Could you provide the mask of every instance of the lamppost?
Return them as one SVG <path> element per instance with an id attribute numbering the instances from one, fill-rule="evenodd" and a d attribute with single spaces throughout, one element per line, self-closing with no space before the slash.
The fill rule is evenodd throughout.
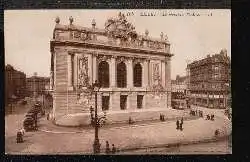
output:
<path id="1" fill-rule="evenodd" d="M 94 84 L 92 84 L 89 88 L 93 91 L 91 92 L 95 92 L 95 111 L 94 109 L 95 113 L 93 118 L 92 112 L 93 114 L 93 110 L 92 106 L 90 109 L 91 117 L 91 123 L 93 127 L 94 125 L 95 131 L 95 136 L 94 140 L 93 147 L 94 154 L 96 154 L 100 153 L 100 144 L 98 134 L 99 128 L 101 124 L 101 122 L 105 123 L 106 118 L 106 114 L 103 115 L 105 116 L 99 117 L 98 118 L 97 109 L 97 94 L 99 91 L 101 87 L 101 86 L 96 80 Z"/>

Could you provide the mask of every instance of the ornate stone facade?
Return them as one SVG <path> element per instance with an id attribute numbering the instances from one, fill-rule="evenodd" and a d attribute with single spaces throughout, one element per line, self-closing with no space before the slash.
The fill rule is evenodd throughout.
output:
<path id="1" fill-rule="evenodd" d="M 230 66 L 231 68 L 231 61 L 225 49 L 223 48 L 219 54 L 215 54 L 211 56 L 207 54 L 207 57 L 197 61 L 195 61 L 187 65 L 189 73 L 189 86 L 188 88 L 191 94 L 190 93 L 191 104 L 192 104 L 204 107 L 213 108 L 225 108 L 228 106 L 227 101 L 228 97 L 230 93 L 231 75 Z"/>
<path id="2" fill-rule="evenodd" d="M 93 98 L 91 92 L 86 92 L 87 87 L 92 84 L 96 79 L 100 82 L 102 86 L 98 95 L 98 106 L 99 110 L 118 111 L 124 111 L 124 113 L 138 109 L 152 109 L 159 108 L 166 109 L 171 107 L 171 87 L 170 72 L 171 60 L 170 45 L 166 36 L 160 35 L 160 39 L 151 38 L 147 29 L 144 36 L 137 34 L 133 25 L 129 23 L 123 14 L 119 14 L 117 18 L 111 18 L 106 21 L 104 29 L 97 29 L 95 20 L 92 21 L 92 28 L 87 28 L 75 25 L 71 16 L 69 25 L 62 25 L 57 17 L 53 37 L 51 41 L 51 62 L 52 81 L 54 104 L 53 112 L 55 117 L 63 115 L 67 113 L 73 113 L 88 112 L 91 105 L 93 106 Z M 159 96 L 157 102 L 155 96 Z"/>

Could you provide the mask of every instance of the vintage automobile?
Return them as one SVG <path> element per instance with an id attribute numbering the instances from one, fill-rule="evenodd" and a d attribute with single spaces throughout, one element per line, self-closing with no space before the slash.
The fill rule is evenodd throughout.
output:
<path id="1" fill-rule="evenodd" d="M 28 116 L 24 119 L 23 126 L 25 130 L 26 132 L 27 130 L 27 132 L 35 129 L 35 121 L 33 117 L 29 116 Z"/>

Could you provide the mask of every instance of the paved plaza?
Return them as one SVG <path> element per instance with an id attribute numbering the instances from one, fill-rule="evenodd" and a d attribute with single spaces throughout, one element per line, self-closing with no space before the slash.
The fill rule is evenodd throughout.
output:
<path id="1" fill-rule="evenodd" d="M 134 125 L 106 126 L 100 128 L 99 136 L 102 152 L 104 152 L 106 139 L 110 144 L 115 144 L 116 147 L 123 152 L 139 149 L 160 147 L 164 147 L 179 144 L 184 144 L 195 143 L 213 139 L 215 130 L 220 129 L 220 136 L 226 136 L 231 134 L 231 122 L 226 117 L 219 115 L 217 117 L 215 113 L 215 121 L 206 120 L 203 118 L 196 118 L 184 120 L 183 131 L 176 130 L 176 122 L 172 120 L 172 121 L 145 123 L 139 123 Z M 39 124 L 39 131 L 35 132 L 26 132 L 24 138 L 25 142 L 23 143 L 17 144 L 15 140 L 17 130 L 22 127 L 22 122 L 25 114 L 13 114 L 5 117 L 5 152 L 9 154 L 80 154 L 91 154 L 93 150 L 92 146 L 94 139 L 94 128 L 77 128 L 59 127 L 54 125 L 49 121 L 44 118 L 41 118 Z"/>

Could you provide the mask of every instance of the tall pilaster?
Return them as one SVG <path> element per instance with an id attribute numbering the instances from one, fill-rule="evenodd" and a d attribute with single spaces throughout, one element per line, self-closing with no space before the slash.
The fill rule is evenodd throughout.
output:
<path id="1" fill-rule="evenodd" d="M 143 63 L 143 69 L 142 67 L 143 75 L 142 79 L 143 87 L 148 87 L 148 79 L 149 81 L 148 72 L 149 69 L 148 66 L 149 61 L 147 60 L 146 59 Z"/>
<path id="2" fill-rule="evenodd" d="M 54 88 L 54 52 L 51 52 L 51 60 L 50 75 L 50 88 L 48 89 L 53 90 Z"/>
<path id="3" fill-rule="evenodd" d="M 165 61 L 161 61 L 161 79 L 162 83 L 161 83 L 164 88 L 166 87 L 165 84 L 165 80 L 166 82 L 165 78 L 166 80 L 165 73 Z"/>
<path id="4" fill-rule="evenodd" d="M 167 107 L 171 107 L 171 58 L 166 58 L 165 69 L 165 75 L 166 81 L 165 79 L 166 90 L 168 91 L 167 95 L 168 93 L 167 102 Z"/>
<path id="5" fill-rule="evenodd" d="M 77 64 L 78 58 L 77 59 L 78 55 L 75 55 L 73 59 L 74 60 L 73 67 L 73 76 L 74 74 L 73 81 L 73 86 L 76 87 L 77 87 L 77 76 L 78 62 Z"/>
<path id="6" fill-rule="evenodd" d="M 73 87 L 72 86 L 72 54 L 68 54 L 70 55 L 67 55 L 67 59 L 68 71 L 68 88 L 70 91 Z"/>
<path id="7" fill-rule="evenodd" d="M 92 70 L 93 70 L 92 65 L 92 54 L 88 54 L 88 71 L 89 83 L 91 86 L 92 82 L 92 76 L 93 78 L 92 73 L 93 73 Z"/>
<path id="8" fill-rule="evenodd" d="M 56 58 L 56 56 L 57 58 L 56 53 L 54 53 L 54 60 L 53 58 L 54 64 L 54 68 L 53 66 L 54 72 L 54 84 L 53 99 L 53 107 L 52 114 L 53 118 L 55 118 L 56 106 L 56 80 L 57 76 L 56 67 L 57 63 Z"/>
<path id="9" fill-rule="evenodd" d="M 110 86 L 111 88 L 116 87 L 116 66 L 115 59 L 117 59 L 113 56 L 111 57 L 110 66 L 110 77 L 111 85 Z"/>
<path id="10" fill-rule="evenodd" d="M 92 74 L 93 78 L 92 76 L 92 81 L 94 84 L 95 80 L 97 80 L 97 60 L 96 56 L 97 58 L 96 54 L 93 54 L 92 61 L 92 70 L 93 68 Z"/>
<path id="11" fill-rule="evenodd" d="M 148 85 L 151 86 L 152 84 L 152 79 L 151 81 L 152 77 L 152 68 L 150 60 L 148 60 Z"/>
<path id="12" fill-rule="evenodd" d="M 127 61 L 127 65 L 126 63 L 128 72 L 127 75 L 127 86 L 128 88 L 132 88 L 133 86 L 133 68 L 132 59 L 128 59 Z"/>

